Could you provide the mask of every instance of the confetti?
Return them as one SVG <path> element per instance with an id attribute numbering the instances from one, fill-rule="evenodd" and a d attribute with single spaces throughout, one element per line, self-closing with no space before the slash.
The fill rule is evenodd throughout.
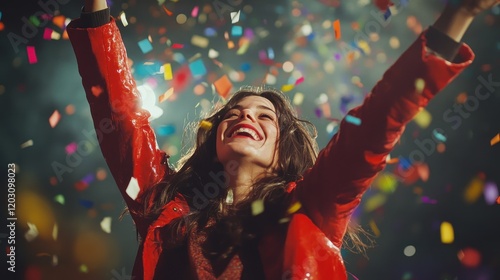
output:
<path id="1" fill-rule="evenodd" d="M 264 212 L 264 201 L 262 199 L 258 199 L 258 200 L 253 201 L 251 205 L 251 209 L 253 217 L 254 216 L 256 216 Z"/>
<path id="2" fill-rule="evenodd" d="M 228 97 L 229 93 L 232 88 L 232 84 L 227 75 L 225 75 L 223 76 L 214 82 L 214 85 L 218 94 L 225 99 Z"/>
<path id="3" fill-rule="evenodd" d="M 191 16 L 195 18 L 198 16 L 199 8 L 199 6 L 195 6 L 191 12 Z"/>
<path id="4" fill-rule="evenodd" d="M 477 177 L 474 177 L 466 188 L 464 194 L 464 198 L 466 203 L 471 204 L 477 201 L 483 192 L 484 184 L 484 180 L 479 176 L 475 176 Z"/>
<path id="5" fill-rule="evenodd" d="M 240 26 L 232 26 L 231 33 L 232 36 L 238 37 L 243 35 L 243 28 Z"/>
<path id="6" fill-rule="evenodd" d="M 88 268 L 85 264 L 81 264 L 79 268 L 79 271 L 83 273 L 88 273 Z"/>
<path id="7" fill-rule="evenodd" d="M 144 39 L 138 42 L 139 47 L 144 54 L 149 52 L 153 50 L 153 48 L 150 41 L 148 39 Z"/>
<path id="8" fill-rule="evenodd" d="M 299 78 L 295 81 L 295 86 L 299 85 L 300 84 L 303 82 L 304 82 L 304 77 L 303 76 Z"/>
<path id="9" fill-rule="evenodd" d="M 24 236 L 27 241 L 30 242 L 34 240 L 39 234 L 38 230 L 35 224 L 30 223 L 28 222 L 27 224 L 29 228 L 27 232 L 26 232 Z"/>
<path id="10" fill-rule="evenodd" d="M 434 137 L 439 141 L 444 142 L 446 142 L 447 139 L 444 135 L 437 131 L 437 129 L 434 129 L 433 132 Z"/>
<path id="11" fill-rule="evenodd" d="M 43 35 L 43 39 L 47 40 L 51 40 L 52 36 L 52 34 L 53 30 L 49 28 L 45 28 L 44 31 Z"/>
<path id="12" fill-rule="evenodd" d="M 20 145 L 21 149 L 22 149 L 33 146 L 33 140 L 31 139 L 25 142 Z"/>
<path id="13" fill-rule="evenodd" d="M 490 144 L 492 146 L 498 144 L 500 141 L 500 133 L 498 134 L 491 139 Z"/>
<path id="14" fill-rule="evenodd" d="M 338 40 L 341 38 L 341 34 L 340 19 L 339 21 L 338 19 L 333 22 L 333 27 L 335 35 L 335 39 Z"/>
<path id="15" fill-rule="evenodd" d="M 95 85 L 97 86 L 92 86 L 91 89 L 92 94 L 96 97 L 100 96 L 101 93 L 102 95 L 103 90 L 101 86 L 99 85 Z"/>
<path id="16" fill-rule="evenodd" d="M 416 79 L 415 84 L 415 88 L 418 93 L 422 93 L 425 87 L 425 80 L 421 78 L 417 78 L 419 79 Z"/>
<path id="17" fill-rule="evenodd" d="M 59 194 L 54 197 L 54 201 L 55 201 L 61 204 L 62 205 L 66 204 L 65 203 L 65 197 L 63 195 Z"/>
<path id="18" fill-rule="evenodd" d="M 373 219 L 371 219 L 369 223 L 371 229 L 377 238 L 378 237 L 379 237 L 381 233 L 380 230 Z"/>
<path id="19" fill-rule="evenodd" d="M 209 42 L 208 38 L 201 36 L 197 35 L 193 35 L 191 39 L 191 44 L 198 47 L 203 48 L 204 48 L 208 47 L 209 43 Z"/>
<path id="20" fill-rule="evenodd" d="M 437 200 L 433 199 L 430 198 L 426 196 L 422 196 L 421 198 L 421 202 L 425 204 L 437 204 Z"/>
<path id="21" fill-rule="evenodd" d="M 58 238 L 58 225 L 56 224 L 54 224 L 52 231 L 52 236 L 53 240 L 57 240 Z"/>
<path id="22" fill-rule="evenodd" d="M 163 66 L 164 80 L 172 80 L 173 77 L 171 64 L 169 63 L 165 63 Z"/>
<path id="23" fill-rule="evenodd" d="M 458 252 L 457 256 L 461 263 L 466 267 L 470 268 L 474 268 L 480 265 L 482 257 L 480 252 L 477 250 L 473 248 L 468 247 L 463 249 Z"/>
<path id="24" fill-rule="evenodd" d="M 298 211 L 302 206 L 302 204 L 298 201 L 297 201 L 288 208 L 287 211 L 288 214 L 292 214 Z"/>
<path id="25" fill-rule="evenodd" d="M 65 147 L 66 154 L 70 155 L 76 152 L 78 147 L 77 143 L 75 142 L 73 142 L 69 144 Z"/>
<path id="26" fill-rule="evenodd" d="M 57 125 L 61 118 L 61 116 L 60 114 L 56 109 L 49 118 L 49 123 L 52 128 L 53 128 Z"/>
<path id="27" fill-rule="evenodd" d="M 127 21 L 125 12 L 122 12 L 120 15 L 120 20 L 122 23 L 124 27 L 128 26 L 128 21 Z"/>
<path id="28" fill-rule="evenodd" d="M 168 16 L 172 16 L 174 14 L 164 6 L 162 6 L 165 12 Z"/>
<path id="29" fill-rule="evenodd" d="M 184 48 L 184 45 L 179 43 L 174 43 L 172 46 L 173 49 L 180 49 Z"/>
<path id="30" fill-rule="evenodd" d="M 219 56 L 219 52 L 213 49 L 210 49 L 208 53 L 208 57 L 212 59 L 217 58 Z"/>
<path id="31" fill-rule="evenodd" d="M 134 200 L 136 199 L 138 194 L 139 194 L 140 188 L 137 179 L 133 177 L 131 177 L 130 181 L 126 189 L 126 194 L 131 198 Z"/>
<path id="32" fill-rule="evenodd" d="M 367 212 L 371 212 L 385 204 L 387 197 L 385 194 L 381 193 L 377 193 L 365 200 L 364 206 L 364 210 Z"/>
<path id="33" fill-rule="evenodd" d="M 79 199 L 79 201 L 80 205 L 81 205 L 85 208 L 89 209 L 93 207 L 94 203 L 93 201 L 84 199 Z"/>
<path id="34" fill-rule="evenodd" d="M 432 121 L 432 116 L 427 110 L 423 109 L 413 118 L 413 120 L 418 126 L 423 129 L 427 128 L 430 124 Z"/>
<path id="35" fill-rule="evenodd" d="M 176 129 L 175 125 L 163 125 L 159 127 L 158 127 L 157 131 L 158 135 L 163 136 L 170 136 L 175 134 L 176 133 Z"/>
<path id="36" fill-rule="evenodd" d="M 210 130 L 212 128 L 213 124 L 211 122 L 204 120 L 202 120 L 199 125 L 200 128 L 206 130 Z"/>
<path id="37" fill-rule="evenodd" d="M 488 205 L 493 205 L 495 204 L 498 197 L 499 197 L 499 193 L 497 185 L 493 182 L 487 182 L 485 185 L 483 193 L 484 195 L 485 200 Z"/>
<path id="38" fill-rule="evenodd" d="M 299 92 L 295 94 L 292 102 L 293 102 L 294 105 L 299 106 L 303 103 L 304 97 L 305 96 L 301 93 Z"/>
<path id="39" fill-rule="evenodd" d="M 391 15 L 391 11 L 390 8 L 387 8 L 384 14 L 384 20 L 385 20 L 387 21 Z"/>
<path id="40" fill-rule="evenodd" d="M 361 119 L 353 116 L 351 115 L 346 115 L 345 117 L 345 121 L 349 123 L 353 124 L 357 126 L 361 125 Z"/>
<path id="41" fill-rule="evenodd" d="M 34 64 L 37 63 L 37 58 L 34 46 L 26 46 L 27 50 L 28 60 L 30 64 Z"/>
<path id="42" fill-rule="evenodd" d="M 285 92 L 291 91 L 294 87 L 294 85 L 292 84 L 285 84 L 287 85 L 283 85 L 281 88 L 282 91 Z"/>
<path id="43" fill-rule="evenodd" d="M 165 93 L 159 96 L 159 103 L 162 103 L 170 98 L 174 93 L 174 89 L 173 87 L 169 89 L 165 92 Z"/>
<path id="44" fill-rule="evenodd" d="M 453 243 L 454 239 L 454 230 L 452 224 L 448 222 L 445 221 L 441 223 L 440 228 L 441 242 L 445 244 L 449 244 Z"/>
<path id="45" fill-rule="evenodd" d="M 198 77 L 206 75 L 207 71 L 207 70 L 202 60 L 200 59 L 196 59 L 198 60 L 193 61 L 190 63 L 189 64 L 189 69 L 190 69 L 192 74 L 194 77 Z"/>
<path id="46" fill-rule="evenodd" d="M 237 23 L 240 19 L 240 11 L 236 12 L 231 12 L 230 15 L 231 19 L 231 23 L 233 24 Z"/>
<path id="47" fill-rule="evenodd" d="M 111 224 L 112 218 L 110 217 L 104 217 L 100 223 L 101 229 L 105 232 L 109 234 L 110 232 L 111 234 Z"/>

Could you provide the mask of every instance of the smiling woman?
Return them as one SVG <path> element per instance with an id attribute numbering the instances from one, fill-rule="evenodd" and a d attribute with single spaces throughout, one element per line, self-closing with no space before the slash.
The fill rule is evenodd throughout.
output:
<path id="1" fill-rule="evenodd" d="M 352 109 L 341 123 L 339 130 L 319 154 L 315 140 L 316 131 L 310 123 L 297 118 L 287 98 L 281 92 L 259 87 L 246 87 L 233 94 L 226 104 L 204 120 L 197 131 L 196 145 L 181 159 L 177 170 L 169 169 L 167 155 L 159 149 L 149 121 L 150 113 L 141 108 L 140 96 L 130 70 L 124 62 L 127 57 L 117 26 L 110 16 L 104 0 L 87 0 L 82 18 L 72 22 L 68 28 L 96 128 L 104 120 L 113 120 L 113 129 L 102 137 L 100 144 L 103 154 L 133 218 L 140 238 L 140 244 L 133 275 L 139 279 L 346 279 L 347 275 L 340 252 L 346 235 L 362 250 L 365 246 L 349 226 L 350 217 L 375 177 L 385 166 L 387 157 L 402 134 L 406 125 L 435 95 L 472 62 L 474 55 L 469 47 L 458 42 L 476 14 L 498 2 L 493 0 L 468 0 L 457 6 L 448 6 L 435 25 L 420 35 L 385 74 L 360 106 Z M 95 86 L 104 89 L 100 95 L 94 95 L 92 90 Z M 410 64 L 413 71 L 404 71 Z"/>

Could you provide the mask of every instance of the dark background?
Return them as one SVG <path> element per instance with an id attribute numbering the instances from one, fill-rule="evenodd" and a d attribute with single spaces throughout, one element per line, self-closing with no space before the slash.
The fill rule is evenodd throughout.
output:
<path id="1" fill-rule="evenodd" d="M 218 77 L 236 71 L 245 75 L 243 81 L 233 81 L 233 90 L 244 84 L 261 85 L 267 73 L 274 73 L 277 79 L 271 86 L 278 88 L 303 76 L 305 81 L 286 94 L 292 98 L 303 93 L 304 101 L 296 106 L 302 118 L 312 121 L 319 130 L 318 142 L 322 148 L 332 135 L 331 130 L 348 109 L 359 104 L 383 73 L 416 38 L 418 33 L 434 22 L 446 1 L 410 1 L 406 6 L 397 1 L 388 20 L 383 22 L 380 11 L 368 0 L 344 1 L 243 1 L 231 9 L 242 10 L 238 24 L 262 35 L 252 39 L 248 51 L 241 55 L 236 54 L 237 48 L 228 49 L 224 31 L 237 45 L 239 38 L 231 35 L 231 24 L 226 13 L 221 19 L 213 9 L 215 1 L 115 1 L 111 3 L 111 16 L 118 17 L 123 10 L 129 23 L 126 27 L 117 19 L 139 85 L 150 84 L 157 97 L 177 82 L 174 97 L 158 105 L 165 113 L 151 123 L 157 132 L 159 146 L 170 152 L 174 165 L 187 141 L 182 141 L 186 124 L 197 120 L 204 111 L 220 99 L 210 86 Z M 97 146 L 84 135 L 93 128 L 70 42 L 62 36 L 65 30 L 52 22 L 52 15 L 77 18 L 84 1 L 62 1 L 45 13 L 39 1 L 1 1 L 0 8 L 0 119 L 1 165 L 7 172 L 7 163 L 16 163 L 16 274 L 9 273 L 2 253 L 2 279 L 129 279 L 137 247 L 134 228 L 129 217 L 118 220 L 124 205 Z M 367 251 L 367 257 L 342 250 L 351 279 L 500 279 L 500 206 L 496 200 L 500 178 L 500 144 L 490 146 L 490 140 L 500 132 L 500 90 L 497 86 L 489 97 L 474 104 L 470 97 L 467 117 L 459 117 L 460 125 L 444 118 L 443 113 L 474 94 L 480 77 L 500 82 L 500 7 L 477 17 L 464 38 L 476 54 L 475 62 L 434 99 L 427 108 L 431 121 L 427 127 L 411 122 L 392 155 L 399 163 L 410 162 L 408 177 L 395 176 L 396 164 L 388 165 L 365 196 L 353 219 L 375 235 L 375 247 Z M 173 81 L 165 81 L 159 71 L 162 63 L 172 63 L 173 73 L 180 73 L 187 64 L 176 59 L 182 55 L 187 60 L 199 52 L 208 72 L 204 77 L 178 77 Z M 85 142 L 91 151 L 69 167 L 66 147 Z M 193 34 L 204 36 L 207 27 L 216 31 L 207 48 L 200 48 L 189 43 Z M 24 19 L 36 14 L 41 23 L 47 15 L 50 20 L 30 33 L 23 32 Z M 441 222 L 449 222 L 454 230 L 454 241 L 449 244 L 442 243 L 440 233 Z M 151 36 L 153 51 L 143 54 L 136 43 Z M 26 46 L 35 46 L 38 62 L 31 65 L 28 60 Z M 62 35 L 61 39 L 46 40 L 42 37 L 47 27 Z M 342 40 L 335 40 L 332 21 L 341 20 Z M 59 180 L 52 166 L 59 163 L 70 168 Z M 221 67 L 207 56 L 209 47 L 219 51 Z M 268 53 L 271 47 L 276 56 L 269 62 L 259 60 L 259 51 Z M 111 217 L 111 233 L 104 232 L 99 223 L 106 217 Z M 48 120 L 56 109 L 62 116 L 53 129 Z M 295 73 L 287 73 L 280 66 L 286 61 L 293 61 Z M 39 231 L 32 240 L 24 236 L 29 230 L 28 222 Z M 16 50 L 11 41 L 13 34 L 25 39 Z M 436 129 L 446 136 L 446 142 L 432 140 Z M 424 156 L 419 163 L 408 159 L 419 151 Z M 192 94 L 196 84 L 206 89 L 203 95 Z M 365 45 L 356 43 L 361 33 L 370 38 Z M 179 14 L 187 15 L 187 24 L 175 23 Z M 1 244 L 7 248 L 5 228 L 0 231 Z M 427 154 L 415 141 L 427 142 Z M 201 7 L 197 17 L 191 17 L 194 6 Z M 172 49 L 172 43 L 185 44 L 183 49 Z M 390 38 L 399 40 L 399 47 L 390 44 Z M 165 133 L 165 126 L 176 129 L 174 133 Z M 164 12 L 163 5 L 173 12 L 171 17 Z M 23 148 L 22 143 L 33 140 L 33 145 Z M 2 195 L 7 201 L 7 181 Z M 3 205 L 2 216 L 8 214 Z"/>

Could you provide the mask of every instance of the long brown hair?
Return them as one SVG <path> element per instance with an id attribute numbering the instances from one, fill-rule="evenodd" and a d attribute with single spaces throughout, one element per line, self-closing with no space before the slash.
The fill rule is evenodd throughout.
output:
<path id="1" fill-rule="evenodd" d="M 137 213 L 152 221 L 159 216 L 165 204 L 172 200 L 179 193 L 183 195 L 190 207 L 190 213 L 175 222 L 175 226 L 170 231 L 170 239 L 183 241 L 182 227 L 189 233 L 195 226 L 202 227 L 212 218 L 221 225 L 221 234 L 230 235 L 223 238 L 237 244 L 226 244 L 230 248 L 242 243 L 247 236 L 255 236 L 256 232 L 245 229 L 245 225 L 258 225 L 262 228 L 282 217 L 286 204 L 284 200 L 288 199 L 286 192 L 287 183 L 298 181 L 304 172 L 313 166 L 318 153 L 318 149 L 316 140 L 317 132 L 314 126 L 309 122 L 298 118 L 287 96 L 278 90 L 262 87 L 248 87 L 242 88 L 233 95 L 224 106 L 203 120 L 211 124 L 209 129 L 192 125 L 191 128 L 197 130 L 195 144 L 178 162 L 178 170 L 169 175 L 168 179 L 153 187 L 145 195 L 145 201 L 152 201 L 152 205 L 145 205 L 142 213 Z M 213 197 L 207 197 L 207 203 L 202 207 L 194 201 L 196 193 L 204 193 L 204 186 L 214 182 L 213 178 L 208 174 L 218 174 L 223 171 L 223 166 L 217 161 L 216 146 L 216 139 L 217 129 L 225 114 L 247 96 L 259 96 L 268 99 L 274 106 L 276 110 L 280 136 L 277 143 L 278 155 L 276 172 L 268 175 L 255 182 L 247 198 L 236 205 L 227 205 L 226 200 L 228 193 L 227 188 L 219 187 Z M 255 200 L 264 200 L 266 216 L 262 214 L 259 222 L 248 222 L 250 205 Z M 351 237 L 352 245 L 361 251 L 367 246 L 357 238 L 356 228 L 350 227 L 346 235 Z M 227 254 L 226 247 L 221 253 Z"/>

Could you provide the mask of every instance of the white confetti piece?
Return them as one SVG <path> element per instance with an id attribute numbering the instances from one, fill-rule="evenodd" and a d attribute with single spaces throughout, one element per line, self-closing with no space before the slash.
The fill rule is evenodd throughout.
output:
<path id="1" fill-rule="evenodd" d="M 33 241 L 38 235 L 39 233 L 37 228 L 36 225 L 33 224 L 28 222 L 27 224 L 28 224 L 29 229 L 25 234 L 25 239 L 29 242 Z"/>
<path id="2" fill-rule="evenodd" d="M 128 196 L 134 200 L 136 199 L 140 189 L 138 182 L 136 178 L 132 177 L 126 189 L 126 192 Z"/>
<path id="3" fill-rule="evenodd" d="M 110 217 L 104 217 L 100 224 L 102 230 L 107 233 L 111 233 L 111 224 L 112 218 Z"/>
<path id="4" fill-rule="evenodd" d="M 232 24 L 237 23 L 240 19 L 240 12 L 242 11 L 237 11 L 239 12 L 232 12 L 230 13 Z"/>

